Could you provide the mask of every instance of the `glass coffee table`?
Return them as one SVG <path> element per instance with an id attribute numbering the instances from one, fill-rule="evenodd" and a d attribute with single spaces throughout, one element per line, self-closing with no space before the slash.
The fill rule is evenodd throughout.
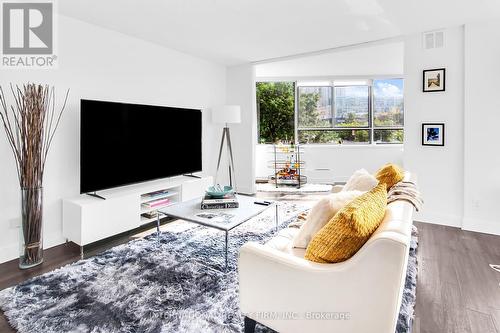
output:
<path id="1" fill-rule="evenodd" d="M 225 245 L 224 249 L 225 255 L 225 268 L 227 271 L 228 263 L 228 242 L 229 232 L 235 228 L 272 207 L 275 209 L 275 216 L 276 230 L 278 229 L 279 221 L 279 209 L 277 201 L 265 200 L 271 204 L 267 205 L 256 204 L 256 202 L 262 203 L 262 200 L 254 197 L 242 195 L 236 195 L 239 203 L 239 208 L 219 209 L 206 209 L 202 210 L 200 207 L 202 198 L 201 197 L 167 207 L 158 210 L 157 225 L 157 232 L 160 233 L 160 215 L 171 217 L 191 222 L 208 227 L 220 230 L 225 232 Z"/>

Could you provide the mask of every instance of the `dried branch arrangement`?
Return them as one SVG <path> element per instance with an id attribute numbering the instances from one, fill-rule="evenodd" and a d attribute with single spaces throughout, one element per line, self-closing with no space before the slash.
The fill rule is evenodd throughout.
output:
<path id="1" fill-rule="evenodd" d="M 8 106 L 3 89 L 0 86 L 0 117 L 15 159 L 20 186 L 23 192 L 22 208 L 23 228 L 25 247 L 24 259 L 28 263 L 37 261 L 41 251 L 42 214 L 41 193 L 45 165 L 50 147 L 68 99 L 69 91 L 67 91 L 62 107 L 57 112 L 55 105 L 55 88 L 29 83 L 22 86 L 10 86 L 14 99 L 14 105 Z"/>

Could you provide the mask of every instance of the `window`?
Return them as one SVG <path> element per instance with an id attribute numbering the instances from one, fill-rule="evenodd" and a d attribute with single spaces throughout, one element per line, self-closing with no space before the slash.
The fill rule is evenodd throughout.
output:
<path id="1" fill-rule="evenodd" d="M 314 128 L 331 127 L 333 118 L 332 113 L 332 87 L 298 87 L 298 100 L 299 104 L 298 109 L 298 123 L 299 127 L 310 128 Z"/>
<path id="2" fill-rule="evenodd" d="M 365 129 L 361 130 L 356 128 L 367 128 L 369 125 L 369 87 L 365 85 L 355 86 L 333 86 L 332 85 L 319 87 L 301 86 L 297 87 L 298 93 L 298 140 L 300 143 L 335 144 L 365 144 L 370 143 L 370 131 Z"/>
<path id="3" fill-rule="evenodd" d="M 369 86 L 341 86 L 339 87 L 335 87 L 335 125 L 338 127 L 369 127 Z"/>
<path id="4" fill-rule="evenodd" d="M 373 80 L 373 103 L 374 141 L 377 143 L 403 143 L 404 108 L 403 89 L 403 79 L 387 79 L 385 80 Z"/>
<path id="5" fill-rule="evenodd" d="M 403 79 L 376 79 L 363 81 L 294 82 L 263 82 L 257 83 L 257 104 L 259 123 L 259 143 L 271 143 L 279 141 L 289 141 L 310 144 L 380 144 L 403 143 L 404 133 L 403 127 L 404 115 Z"/>
<path id="6" fill-rule="evenodd" d="M 256 86 L 258 127 L 259 135 L 259 143 L 274 143 L 280 141 L 284 142 L 287 141 L 294 142 L 295 138 L 294 122 L 295 116 L 295 82 L 258 82 Z"/>

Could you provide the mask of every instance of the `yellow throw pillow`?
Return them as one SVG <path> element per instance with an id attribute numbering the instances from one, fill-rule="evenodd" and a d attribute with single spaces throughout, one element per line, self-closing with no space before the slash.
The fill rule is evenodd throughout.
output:
<path id="1" fill-rule="evenodd" d="M 387 191 L 393 186 L 404 179 L 404 170 L 398 166 L 394 164 L 386 164 L 376 172 L 375 176 L 380 183 L 385 183 L 387 186 Z"/>
<path id="2" fill-rule="evenodd" d="M 356 198 L 345 206 L 313 237 L 306 250 L 305 258 L 311 261 L 323 263 L 333 263 L 345 261 L 353 256 L 365 243 L 378 228 L 384 217 L 387 204 L 387 192 L 385 182 L 378 185 L 370 191 Z"/>

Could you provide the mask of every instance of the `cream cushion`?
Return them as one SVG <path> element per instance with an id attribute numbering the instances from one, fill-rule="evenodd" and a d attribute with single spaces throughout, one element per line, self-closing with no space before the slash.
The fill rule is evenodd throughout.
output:
<path id="1" fill-rule="evenodd" d="M 305 249 L 311 240 L 318 231 L 329 222 L 331 218 L 342 208 L 350 202 L 365 192 L 363 191 L 342 191 L 330 195 L 320 200 L 314 205 L 309 213 L 305 222 L 301 227 L 293 240 L 292 247 Z"/>
<path id="2" fill-rule="evenodd" d="M 274 237 L 269 240 L 266 244 L 266 245 L 283 252 L 289 252 L 290 250 L 290 246 L 294 237 L 295 237 L 299 230 L 298 228 L 284 228 Z"/>
<path id="3" fill-rule="evenodd" d="M 342 191 L 368 191 L 372 190 L 376 186 L 377 186 L 379 182 L 375 176 L 371 175 L 366 169 L 361 169 L 354 172 L 345 185 Z"/>
<path id="4" fill-rule="evenodd" d="M 280 251 L 287 254 L 292 255 L 298 258 L 304 258 L 306 249 L 300 248 L 293 248 L 292 245 L 293 239 L 299 231 L 299 228 L 290 228 L 290 227 L 281 230 L 277 235 L 269 240 L 265 245 L 269 247 Z"/>
<path id="5" fill-rule="evenodd" d="M 311 261 L 322 263 L 336 263 L 348 260 L 358 252 L 377 229 L 382 222 L 385 214 L 387 203 L 387 187 L 385 183 L 381 183 L 372 190 L 356 198 L 344 207 L 313 237 L 306 250 L 305 258 Z"/>

